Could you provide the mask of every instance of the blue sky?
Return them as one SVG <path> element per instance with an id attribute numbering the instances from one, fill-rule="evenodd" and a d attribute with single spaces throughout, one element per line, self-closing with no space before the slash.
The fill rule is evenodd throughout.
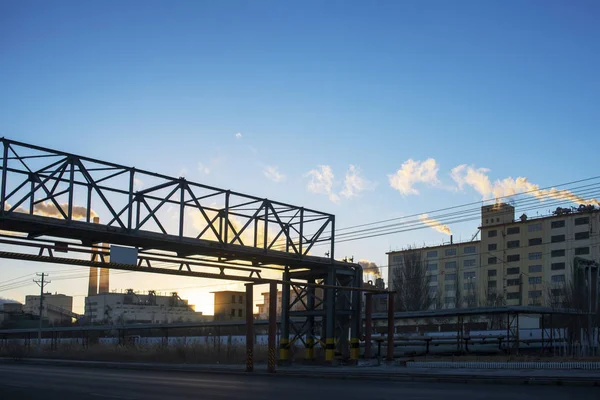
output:
<path id="1" fill-rule="evenodd" d="M 0 135 L 11 138 L 172 175 L 185 174 L 188 179 L 335 213 L 339 228 L 476 201 L 493 194 L 475 190 L 474 182 L 461 184 L 450 176 L 453 167 L 470 165 L 474 180 L 484 174 L 491 180 L 522 177 L 542 187 L 596 175 L 598 138 L 600 87 L 600 26 L 600 5 L 594 1 L 301 1 L 188 1 L 73 2 L 5 1 L 0 4 Z M 448 236 L 430 229 L 338 245 L 338 256 L 351 255 L 385 264 L 385 251 L 415 243 L 439 243 Z M 8 279 L 51 267 L 0 262 L 1 277 Z M 132 284 L 150 289 L 165 280 L 143 276 L 141 281 L 113 280 L 117 289 Z M 467 239 L 477 230 L 477 222 L 450 226 L 457 238 Z M 359 178 L 350 198 L 343 196 L 347 173 Z M 85 293 L 85 279 L 75 289 L 59 282 L 52 289 Z M 389 177 L 400 169 L 408 178 L 391 187 Z M 0 294 L 19 299 L 33 287 Z M 194 285 L 187 281 L 169 287 Z M 406 168 L 409 158 L 415 168 Z"/>

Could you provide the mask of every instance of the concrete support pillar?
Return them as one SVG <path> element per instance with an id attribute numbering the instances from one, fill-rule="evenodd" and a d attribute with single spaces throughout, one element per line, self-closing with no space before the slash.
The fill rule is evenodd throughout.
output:
<path id="1" fill-rule="evenodd" d="M 280 356 L 280 364 L 288 364 L 290 360 L 289 326 L 289 316 L 290 294 L 290 284 L 282 284 L 282 304 L 281 308 L 280 331 L 280 348 L 279 352 Z M 286 267 L 283 276 L 283 281 L 288 282 L 290 278 L 288 266 Z"/>
<path id="2" fill-rule="evenodd" d="M 246 372 L 253 372 L 254 368 L 253 354 L 254 346 L 254 327 L 253 304 L 253 284 L 246 284 L 246 352 Z"/>
<path id="3" fill-rule="evenodd" d="M 388 326 L 387 349 L 387 361 L 392 362 L 394 359 L 394 336 L 395 332 L 394 315 L 394 293 L 388 293 Z"/>
<path id="4" fill-rule="evenodd" d="M 277 283 L 270 283 L 269 309 L 268 318 L 269 316 L 268 332 L 268 373 L 276 373 L 276 340 L 277 296 Z"/>

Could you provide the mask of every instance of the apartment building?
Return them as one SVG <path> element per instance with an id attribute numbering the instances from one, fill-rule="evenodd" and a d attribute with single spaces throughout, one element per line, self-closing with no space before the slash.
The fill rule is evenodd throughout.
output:
<path id="1" fill-rule="evenodd" d="M 246 293 L 242 291 L 219 291 L 215 292 L 212 292 L 214 296 L 214 321 L 239 320 L 245 320 L 246 316 Z"/>
<path id="2" fill-rule="evenodd" d="M 551 305 L 560 301 L 560 293 L 573 277 L 576 257 L 597 262 L 600 260 L 600 210 L 591 206 L 582 206 L 575 208 L 558 208 L 551 215 L 531 218 L 524 214 L 516 220 L 514 207 L 509 204 L 499 203 L 481 208 L 480 240 L 460 243 L 451 242 L 444 245 L 388 252 L 389 272 L 388 281 L 394 286 L 394 278 L 408 254 L 415 254 L 420 258 L 427 275 L 431 276 L 429 286 L 430 294 L 438 298 L 437 304 L 447 308 L 481 305 L 497 305 L 498 301 L 508 305 Z M 593 272 L 598 275 L 598 267 Z"/>

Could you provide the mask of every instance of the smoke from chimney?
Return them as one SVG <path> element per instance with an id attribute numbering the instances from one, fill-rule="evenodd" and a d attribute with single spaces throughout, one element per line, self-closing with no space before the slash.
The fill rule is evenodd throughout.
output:
<path id="1" fill-rule="evenodd" d="M 358 263 L 363 269 L 363 273 L 366 274 L 371 274 L 378 278 L 382 277 L 381 276 L 381 272 L 379 267 L 378 267 L 376 263 L 370 261 L 365 259 L 361 259 Z"/>
<path id="2" fill-rule="evenodd" d="M 56 218 L 64 218 L 60 212 L 55 205 L 55 204 L 49 201 L 45 201 L 34 205 L 33 215 L 38 215 Z M 72 210 L 73 210 L 72 219 L 86 219 L 87 215 L 87 208 L 82 206 L 73 205 Z M 13 211 L 20 213 L 28 213 L 30 212 L 21 206 L 19 206 Z M 67 213 L 68 207 L 68 203 L 64 203 L 59 205 L 65 213 Z M 13 207 L 9 203 L 5 203 L 4 209 L 8 210 Z M 91 217 L 93 218 L 97 217 L 97 213 L 92 210 L 90 212 Z"/>
<path id="3" fill-rule="evenodd" d="M 431 218 L 428 217 L 428 214 L 422 214 L 419 216 L 419 220 L 428 226 L 441 233 L 448 234 L 446 235 L 451 235 L 451 231 L 448 225 L 443 224 L 439 221 L 435 219 Z"/>

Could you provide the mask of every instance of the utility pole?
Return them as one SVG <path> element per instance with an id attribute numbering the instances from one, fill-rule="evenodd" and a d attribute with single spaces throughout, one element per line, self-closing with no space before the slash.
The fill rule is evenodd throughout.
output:
<path id="1" fill-rule="evenodd" d="M 34 282 L 40 286 L 40 296 L 39 315 L 39 319 L 38 342 L 38 349 L 41 349 L 41 337 L 43 309 L 44 293 L 44 289 L 47 284 L 51 283 L 50 281 L 46 281 L 45 278 L 46 277 L 45 273 L 37 274 L 36 275 L 42 278 L 39 280 L 34 280 Z"/>

